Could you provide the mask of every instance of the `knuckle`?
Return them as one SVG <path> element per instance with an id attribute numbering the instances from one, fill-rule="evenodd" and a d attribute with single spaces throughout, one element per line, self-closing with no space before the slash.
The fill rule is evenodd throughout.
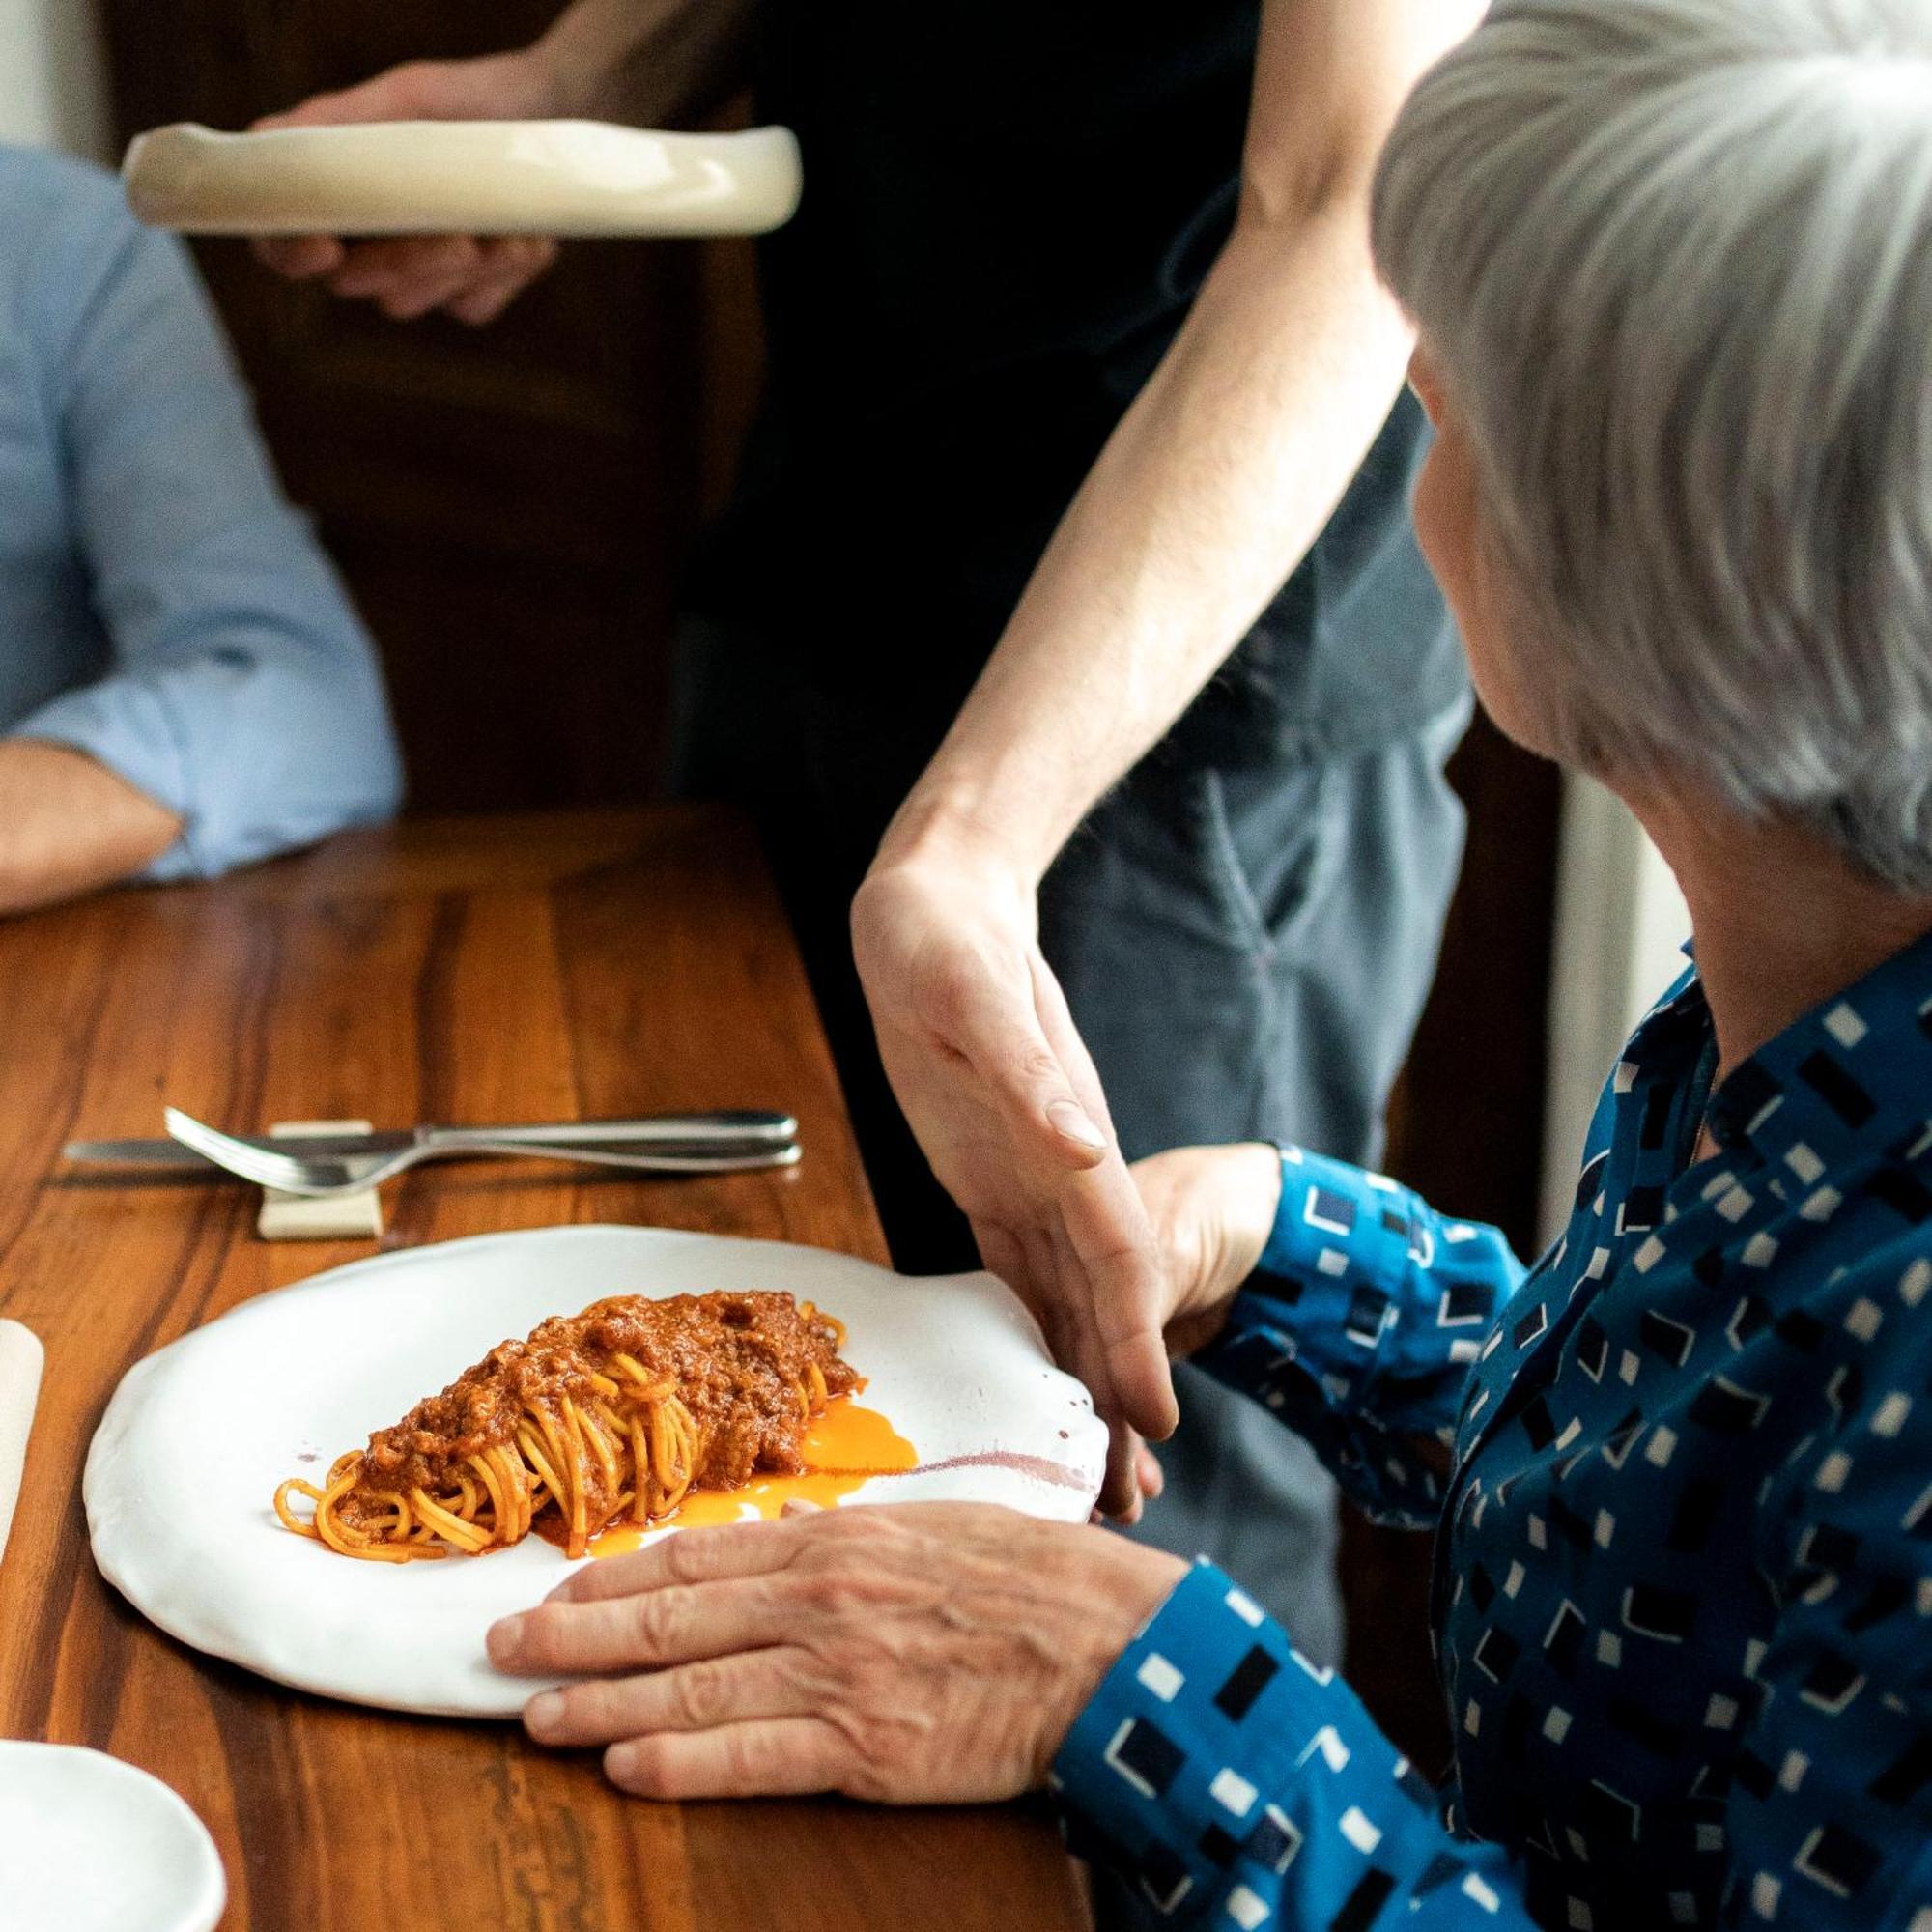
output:
<path id="1" fill-rule="evenodd" d="M 895 1540 L 895 1527 L 885 1511 L 871 1507 L 858 1506 L 824 1513 L 822 1534 L 838 1542 L 862 1548 L 873 1548 Z"/>
<path id="2" fill-rule="evenodd" d="M 1060 1062 L 1045 1043 L 1035 1039 L 1017 1047 L 1009 1057 L 1010 1076 L 1015 1085 L 1028 1089 L 1050 1086 L 1056 1090 L 1056 1095 L 1065 1095 L 1065 1084 Z"/>
<path id="3" fill-rule="evenodd" d="M 963 1031 L 972 1008 L 972 992 L 958 975 L 948 972 L 934 975 L 921 989 L 919 1001 L 922 1018 L 929 1030 L 950 1042 Z"/>
<path id="4" fill-rule="evenodd" d="M 661 1655 L 668 1639 L 671 1614 L 666 1607 L 666 1594 L 657 1592 L 644 1592 L 631 1599 L 627 1608 L 628 1634 L 632 1643 L 640 1656 L 649 1658 Z"/>
<path id="5" fill-rule="evenodd" d="M 853 1598 L 849 1577 L 838 1570 L 821 1566 L 801 1578 L 796 1591 L 797 1599 L 807 1613 L 821 1623 L 839 1619 L 851 1606 Z"/>
<path id="6" fill-rule="evenodd" d="M 836 1726 L 844 1747 L 838 1754 L 841 1769 L 837 1787 L 846 1795 L 860 1800 L 889 1796 L 898 1782 L 895 1773 L 912 1757 L 912 1726 L 905 1720 L 879 1712 L 847 1707 L 837 1715 Z"/>
<path id="7" fill-rule="evenodd" d="M 738 1788 L 752 1788 L 758 1782 L 768 1755 L 758 1742 L 761 1733 L 750 1730 L 737 1730 L 724 1734 L 724 1751 L 725 1776 L 731 1785 Z"/>
<path id="8" fill-rule="evenodd" d="M 681 1668 L 672 1679 L 674 1717 L 686 1729 L 700 1730 L 712 1728 L 722 1720 L 729 1707 L 728 1678 L 724 1669 L 714 1661 L 701 1661 Z"/>
<path id="9" fill-rule="evenodd" d="M 681 1530 L 662 1544 L 662 1562 L 665 1575 L 675 1582 L 694 1583 L 703 1579 L 716 1532 L 710 1529 Z"/>

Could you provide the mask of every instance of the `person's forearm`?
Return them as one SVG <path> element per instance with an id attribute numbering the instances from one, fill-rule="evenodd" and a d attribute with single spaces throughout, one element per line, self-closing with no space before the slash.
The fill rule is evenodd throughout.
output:
<path id="1" fill-rule="evenodd" d="M 1374 278 L 1363 200 L 1353 193 L 1282 221 L 1245 220 L 1214 270 L 1175 347 L 1120 426 L 1065 519 L 984 673 L 888 838 L 911 845 L 952 827 L 998 845 L 1025 871 L 1039 874 L 1088 810 L 1173 724 L 1307 553 L 1337 505 L 1399 394 L 1411 340 L 1403 318 Z"/>
<path id="2" fill-rule="evenodd" d="M 28 739 L 0 740 L 0 914 L 17 913 L 89 893 L 140 872 L 172 845 L 182 831 L 181 819 L 93 758 L 64 746 Z"/>
<path id="3" fill-rule="evenodd" d="M 532 49 L 552 75 L 559 112 L 659 127 L 690 122 L 708 114 L 743 81 L 753 0 L 576 0 Z"/>

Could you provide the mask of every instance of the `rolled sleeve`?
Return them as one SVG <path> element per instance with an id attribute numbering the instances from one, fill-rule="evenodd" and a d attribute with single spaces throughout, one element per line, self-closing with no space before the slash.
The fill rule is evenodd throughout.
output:
<path id="1" fill-rule="evenodd" d="M 71 269 L 69 303 L 43 316 L 51 416 L 60 438 L 72 528 L 110 657 L 102 676 L 42 704 L 12 726 L 11 735 L 54 742 L 90 755 L 183 819 L 183 835 L 148 876 L 211 875 L 394 812 L 402 773 L 373 645 L 304 522 L 284 500 L 213 311 L 179 242 L 139 229 L 119 206 L 99 208 Z"/>
<path id="2" fill-rule="evenodd" d="M 1388 1742 L 1343 1681 L 1299 1656 L 1284 1632 L 1214 1566 L 1197 1564 L 1120 1660 L 1077 1719 L 1054 1764 L 1052 1783 L 1072 1850 L 1129 1876 L 1156 1910 L 1183 1924 L 1363 1929 L 1384 1921 L 1446 1927 L 1529 1928 L 1514 1868 L 1498 1848 L 1454 1837 L 1443 1822 L 1438 1794 Z"/>

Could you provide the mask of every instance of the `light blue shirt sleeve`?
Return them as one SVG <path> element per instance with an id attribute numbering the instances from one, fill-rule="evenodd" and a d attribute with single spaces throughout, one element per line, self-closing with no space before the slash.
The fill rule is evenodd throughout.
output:
<path id="1" fill-rule="evenodd" d="M 38 252 L 31 299 L 18 304 L 42 374 L 46 419 L 57 443 L 67 525 L 110 658 L 102 675 L 54 696 L 13 723 L 9 735 L 59 743 L 90 755 L 183 818 L 183 836 L 149 870 L 154 879 L 211 875 L 393 813 L 402 773 L 373 646 L 306 525 L 283 497 L 213 309 L 180 242 L 136 225 L 112 184 L 71 168 L 76 192 Z"/>

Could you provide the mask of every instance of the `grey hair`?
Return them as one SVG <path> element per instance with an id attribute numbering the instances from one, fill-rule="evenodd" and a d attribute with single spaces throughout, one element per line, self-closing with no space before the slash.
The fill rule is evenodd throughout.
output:
<path id="1" fill-rule="evenodd" d="M 1486 547 L 1537 647 L 1530 702 L 1556 754 L 1588 770 L 1691 776 L 1756 819 L 1777 815 L 1822 834 L 1871 874 L 1905 892 L 1932 892 L 1932 0 L 1496 0 L 1487 23 L 1423 79 L 1392 133 L 1375 192 L 1375 246 L 1384 279 L 1420 327 L 1470 436 L 1483 481 Z"/>

